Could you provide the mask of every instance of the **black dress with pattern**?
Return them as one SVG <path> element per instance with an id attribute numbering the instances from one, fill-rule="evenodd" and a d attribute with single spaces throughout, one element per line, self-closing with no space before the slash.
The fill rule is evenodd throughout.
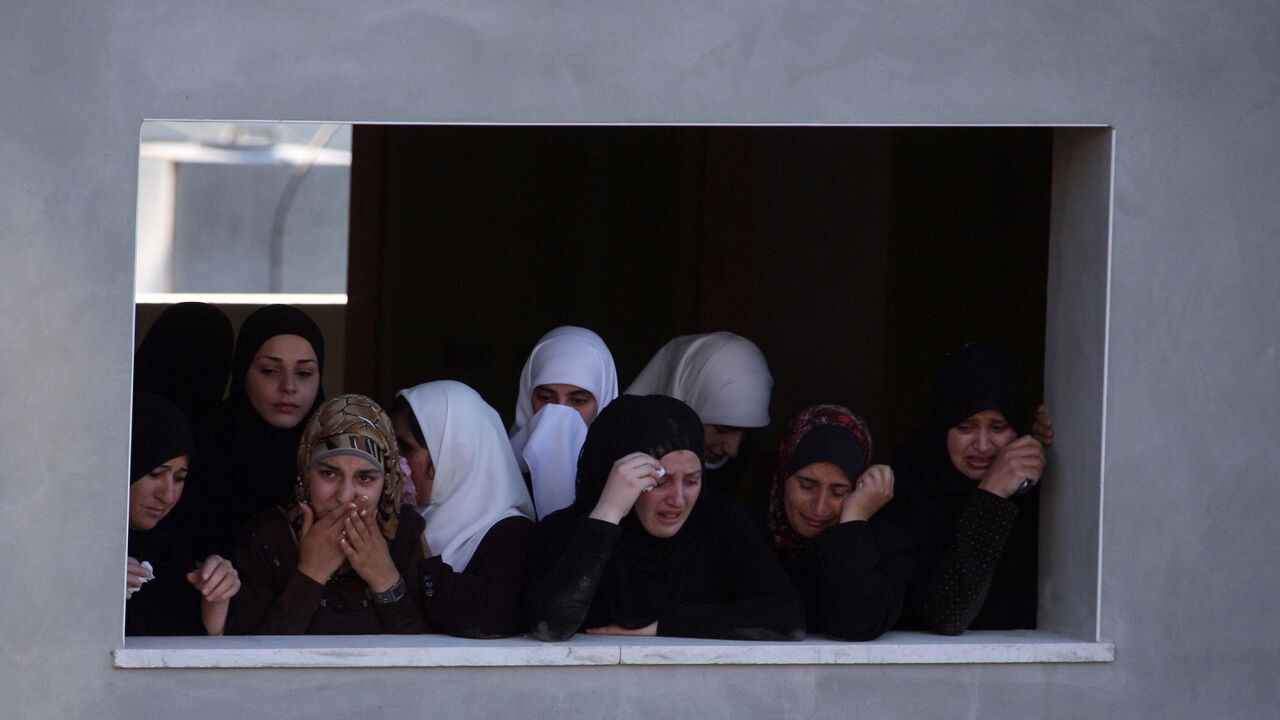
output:
<path id="1" fill-rule="evenodd" d="M 969 629 L 1027 629 L 1036 628 L 1038 549 L 1038 484 L 1029 492 L 1006 499 L 977 488 L 977 484 L 954 469 L 945 451 L 945 440 L 924 429 L 912 436 L 894 458 L 895 498 L 881 511 L 885 518 L 912 533 L 916 546 L 916 576 L 908 590 L 906 607 L 897 626 L 901 629 L 925 629 L 951 636 Z"/>

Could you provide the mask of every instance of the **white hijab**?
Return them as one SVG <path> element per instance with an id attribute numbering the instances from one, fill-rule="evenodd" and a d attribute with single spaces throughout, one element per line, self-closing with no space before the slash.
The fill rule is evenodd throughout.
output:
<path id="1" fill-rule="evenodd" d="M 531 478 L 535 505 L 539 519 L 572 503 L 574 498 L 577 458 L 588 428 L 575 409 L 549 404 L 535 414 L 532 408 L 532 391 L 536 386 L 548 384 L 565 384 L 577 386 L 592 393 L 597 403 L 597 412 L 602 411 L 618 394 L 616 370 L 610 350 L 596 333 L 582 327 L 562 326 L 547 333 L 535 345 L 521 373 L 514 422 L 510 429 L 511 444 L 521 471 L 529 471 Z"/>
<path id="2" fill-rule="evenodd" d="M 418 510 L 426 522 L 425 538 L 429 547 L 457 572 L 464 571 L 491 526 L 506 518 L 519 515 L 533 520 L 532 503 L 505 436 L 499 415 L 471 387 L 459 382 L 446 380 L 422 384 L 400 392 L 413 410 L 434 463 L 435 472 L 429 505 Z"/>
<path id="3" fill-rule="evenodd" d="M 751 428 L 768 426 L 769 422 L 768 408 L 773 381 L 763 354 L 750 340 L 728 332 L 716 332 L 704 334 L 681 336 L 670 341 L 658 351 L 627 390 L 625 394 L 640 395 L 656 394 L 670 396 L 685 402 L 696 412 L 704 424 Z"/>

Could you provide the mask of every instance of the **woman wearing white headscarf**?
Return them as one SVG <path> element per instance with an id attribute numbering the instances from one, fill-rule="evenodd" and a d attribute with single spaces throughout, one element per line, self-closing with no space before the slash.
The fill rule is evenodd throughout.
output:
<path id="1" fill-rule="evenodd" d="M 455 381 L 436 381 L 401 391 L 392 407 L 392 420 L 400 450 L 416 485 L 420 512 L 426 524 L 424 538 L 426 559 L 422 564 L 424 615 L 432 630 L 465 637 L 498 637 L 522 631 L 521 604 L 525 575 L 525 557 L 534 525 L 532 505 L 497 413 L 469 386 Z"/>
<path id="2" fill-rule="evenodd" d="M 746 468 L 745 431 L 749 428 L 766 427 L 769 423 L 768 408 L 773 382 L 766 360 L 757 345 L 735 333 L 721 332 L 681 336 L 670 341 L 657 352 L 626 391 L 630 395 L 663 394 L 686 402 L 698 415 L 704 427 L 704 484 L 731 494 Z"/>
<path id="3" fill-rule="evenodd" d="M 582 327 L 562 326 L 547 333 L 535 345 L 521 373 L 516 409 L 516 419 L 510 430 L 511 444 L 521 472 L 529 472 L 534 503 L 539 519 L 573 503 L 577 459 L 591 422 L 618 394 L 616 369 L 609 349 L 596 333 Z"/>

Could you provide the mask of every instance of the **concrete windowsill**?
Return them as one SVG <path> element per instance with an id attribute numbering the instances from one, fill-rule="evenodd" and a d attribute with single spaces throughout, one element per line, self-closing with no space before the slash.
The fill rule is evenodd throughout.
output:
<path id="1" fill-rule="evenodd" d="M 128 638 L 124 647 L 114 651 L 114 663 L 117 668 L 232 668 L 471 667 L 730 664 L 919 664 L 1113 662 L 1114 644 L 1080 641 L 1040 631 L 1005 631 L 1001 632 L 971 632 L 955 638 L 920 633 L 892 632 L 871 642 L 841 642 L 813 636 L 798 642 L 758 642 L 672 638 L 644 638 L 579 635 L 563 643 L 547 643 L 525 637 L 481 641 L 437 635 L 395 636 L 253 636 L 214 638 L 194 637 L 171 638 L 151 637 Z"/>

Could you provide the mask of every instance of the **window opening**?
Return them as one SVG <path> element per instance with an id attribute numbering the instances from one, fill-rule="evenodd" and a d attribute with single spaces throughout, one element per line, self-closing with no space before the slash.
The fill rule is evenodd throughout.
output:
<path id="1" fill-rule="evenodd" d="M 324 328 L 329 345 L 349 351 L 344 373 L 340 356 L 324 384 L 383 398 L 426 377 L 453 377 L 473 385 L 508 417 L 520 366 L 535 338 L 555 324 L 582 324 L 602 332 L 614 351 L 623 387 L 663 341 L 677 334 L 727 328 L 753 338 L 767 353 L 776 378 L 771 428 L 778 435 L 798 409 L 819 400 L 849 404 L 871 420 L 882 460 L 923 416 L 928 373 L 943 350 L 984 333 L 1016 354 L 1032 396 L 1048 400 L 1060 432 L 1041 521 L 1040 631 L 941 638 L 891 633 L 875 643 L 865 662 L 932 662 L 892 648 L 933 644 L 963 662 L 1107 660 L 1114 650 L 1097 640 L 1101 432 L 1110 195 L 1111 132 L 1105 128 L 1002 128 L 370 126 L 148 122 L 144 126 L 139 185 L 138 338 L 146 331 L 145 314 L 213 287 L 211 275 L 240 276 L 213 301 L 304 302 L 271 293 L 282 288 L 338 308 L 334 329 Z M 930 284 L 963 266 L 972 253 L 998 264 L 1002 251 L 1030 258 L 1037 279 L 1016 292 L 1017 307 L 962 285 Z M 130 639 L 116 664 L 141 668 L 170 650 L 206 652 L 252 639 Z M 330 188 L 325 248 L 294 244 L 297 208 L 324 204 L 306 194 L 313 173 Z M 404 643 L 378 637 L 351 642 L 324 638 L 282 642 L 283 663 L 327 663 L 290 654 L 328 647 L 377 648 Z M 402 664 L 469 664 L 440 649 L 468 642 L 431 636 L 411 645 L 429 647 Z M 223 258 L 244 271 L 177 270 L 185 258 Z M 1039 184 L 1041 208 L 1027 207 L 1024 180 L 998 179 L 1010 167 Z M 971 308 L 998 307 L 984 328 L 955 326 Z M 230 221 L 207 208 L 247 199 L 255 208 Z M 767 475 L 777 438 L 764 432 L 756 475 Z M 215 175 L 224 183 L 273 188 L 273 193 L 207 190 Z M 188 192 L 207 209 L 187 217 L 195 231 L 177 220 Z M 920 321 L 940 330 L 930 351 L 912 330 Z M 649 323 L 618 295 L 648 301 Z M 835 298 L 819 318 L 805 296 Z M 709 643 L 660 637 L 655 644 L 705 647 Z M 223 227 L 199 233 L 200 217 L 215 218 Z M 980 186 L 965 201 L 947 186 Z M 143 203 L 144 194 L 171 198 L 168 204 Z M 208 162 L 213 158 L 252 157 L 254 162 Z M 973 163 L 973 143 L 992 160 Z M 236 233 L 253 223 L 252 243 Z M 617 651 L 635 660 L 649 650 Z M 627 272 L 645 279 L 638 293 Z M 178 175 L 195 178 L 180 192 Z"/>

